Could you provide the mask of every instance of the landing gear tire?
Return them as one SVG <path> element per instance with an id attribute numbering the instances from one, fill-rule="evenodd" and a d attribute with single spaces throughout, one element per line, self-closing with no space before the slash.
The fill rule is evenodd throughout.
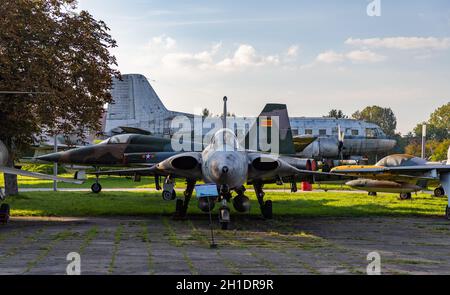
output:
<path id="1" fill-rule="evenodd" d="M 227 230 L 230 222 L 230 210 L 226 207 L 222 207 L 219 212 L 219 220 L 221 227 L 222 230 Z"/>
<path id="2" fill-rule="evenodd" d="M 170 191 L 166 190 L 163 190 L 162 194 L 162 198 L 166 201 L 171 201 L 176 199 L 176 194 L 175 190 Z"/>
<path id="3" fill-rule="evenodd" d="M 261 209 L 262 214 L 265 219 L 272 219 L 273 217 L 272 206 L 272 202 L 273 201 L 269 200 L 265 202 Z"/>
<path id="4" fill-rule="evenodd" d="M 10 216 L 10 206 L 7 204 L 2 204 L 0 207 L 0 223 L 3 224 L 7 224 L 9 220 Z"/>
<path id="5" fill-rule="evenodd" d="M 445 194 L 445 192 L 443 188 L 441 187 L 439 187 L 435 189 L 434 192 L 434 196 L 437 197 L 443 197 Z"/>
<path id="6" fill-rule="evenodd" d="M 412 199 L 412 194 L 410 193 L 401 193 L 400 195 L 400 199 L 403 200 L 408 200 Z"/>
<path id="7" fill-rule="evenodd" d="M 377 196 L 377 192 L 369 192 L 368 195 L 371 196 Z"/>
<path id="8" fill-rule="evenodd" d="M 96 182 L 97 183 L 93 183 L 91 187 L 92 192 L 97 194 L 101 192 L 102 188 L 101 184 Z"/>

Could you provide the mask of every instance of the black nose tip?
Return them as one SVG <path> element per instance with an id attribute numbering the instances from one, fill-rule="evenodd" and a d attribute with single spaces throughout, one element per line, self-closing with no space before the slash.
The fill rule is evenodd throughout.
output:
<path id="1" fill-rule="evenodd" d="M 225 166 L 222 168 L 222 172 L 225 174 L 228 173 L 229 169 L 227 166 Z"/>

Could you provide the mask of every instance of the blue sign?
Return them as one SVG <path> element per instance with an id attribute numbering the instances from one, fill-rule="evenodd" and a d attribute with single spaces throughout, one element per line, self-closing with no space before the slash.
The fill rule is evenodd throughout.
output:
<path id="1" fill-rule="evenodd" d="M 203 185 L 197 185 L 195 186 L 196 196 L 197 198 L 210 197 L 218 197 L 219 195 L 218 191 L 217 186 L 216 184 L 205 184 Z"/>

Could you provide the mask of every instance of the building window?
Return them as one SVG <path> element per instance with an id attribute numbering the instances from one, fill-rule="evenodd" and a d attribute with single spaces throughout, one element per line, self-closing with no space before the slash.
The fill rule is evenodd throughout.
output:
<path id="1" fill-rule="evenodd" d="M 326 136 L 327 134 L 326 129 L 320 129 L 319 132 L 319 136 Z"/>
<path id="2" fill-rule="evenodd" d="M 297 136 L 299 133 L 298 129 L 292 129 L 292 134 L 293 136 Z"/>
<path id="3" fill-rule="evenodd" d="M 313 134 L 313 130 L 311 129 L 305 129 L 305 135 L 312 135 Z"/>
<path id="4" fill-rule="evenodd" d="M 359 130 L 357 130 L 353 129 L 352 132 L 352 136 L 358 136 L 359 134 Z"/>

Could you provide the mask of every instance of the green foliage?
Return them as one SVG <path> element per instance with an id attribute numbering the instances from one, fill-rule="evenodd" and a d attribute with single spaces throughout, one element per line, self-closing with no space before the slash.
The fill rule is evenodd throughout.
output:
<path id="1" fill-rule="evenodd" d="M 17 153 L 26 149 L 44 129 L 49 135 L 58 134 L 63 136 L 76 135 L 83 141 L 86 130 L 100 130 L 100 119 L 104 111 L 103 106 L 113 101 L 110 92 L 113 76 L 119 77 L 119 72 L 112 67 L 117 66 L 115 57 L 111 55 L 109 50 L 117 45 L 108 33 L 109 29 L 103 21 L 97 21 L 86 11 L 77 11 L 76 0 L 2 0 L 0 7 L 1 24 L 0 35 L 0 89 L 4 91 L 30 92 L 34 94 L 0 94 L 0 140 L 4 142 L 10 153 L 7 165 L 12 167 Z M 17 178 L 13 175 L 8 175 L 5 179 L 5 190 L 7 196 L 17 194 Z"/>
<path id="2" fill-rule="evenodd" d="M 85 130 L 98 130 L 100 126 L 100 118 L 103 112 L 103 105 L 112 101 L 109 90 L 112 86 L 112 77 L 120 74 L 111 67 L 116 65 L 116 59 L 109 54 L 109 49 L 115 47 L 116 43 L 107 32 L 108 28 L 104 22 L 95 20 L 87 11 L 76 11 L 76 1 L 70 0 L 3 0 L 0 9 L 2 27 L 0 31 L 0 90 L 12 91 L 43 92 L 45 94 L 1 94 L 0 99 L 0 138 L 12 151 L 26 146 L 32 142 L 34 135 L 46 130 L 63 135 L 75 134 L 83 138 Z"/>
<path id="3" fill-rule="evenodd" d="M 376 124 L 381 127 L 384 133 L 389 136 L 394 136 L 397 125 L 397 120 L 395 115 L 391 108 L 384 108 L 377 106 L 369 106 L 361 111 L 357 111 L 352 115 L 353 119 L 362 120 Z"/>
<path id="4" fill-rule="evenodd" d="M 434 140 L 430 140 L 426 142 L 426 158 L 432 161 L 442 161 L 447 159 L 447 152 L 450 145 L 450 139 L 448 140 L 440 141 Z M 408 154 L 420 157 L 421 155 L 421 140 L 412 140 L 405 148 L 405 153 Z"/>
<path id="5" fill-rule="evenodd" d="M 436 109 L 430 116 L 430 118 L 427 122 L 423 122 L 417 125 L 414 129 L 414 134 L 418 137 L 422 137 L 422 125 L 427 123 L 427 138 L 429 139 L 442 141 L 442 140 L 450 138 L 450 102 Z"/>
<path id="6" fill-rule="evenodd" d="M 450 139 L 448 139 L 441 142 L 435 147 L 435 149 L 433 155 L 431 156 L 431 160 L 434 161 L 442 161 L 447 160 L 448 148 L 449 150 L 450 144 Z"/>
<path id="7" fill-rule="evenodd" d="M 330 111 L 327 116 L 324 117 L 326 117 L 340 119 L 345 119 L 349 117 L 345 115 L 342 110 L 333 109 L 331 110 Z"/>

